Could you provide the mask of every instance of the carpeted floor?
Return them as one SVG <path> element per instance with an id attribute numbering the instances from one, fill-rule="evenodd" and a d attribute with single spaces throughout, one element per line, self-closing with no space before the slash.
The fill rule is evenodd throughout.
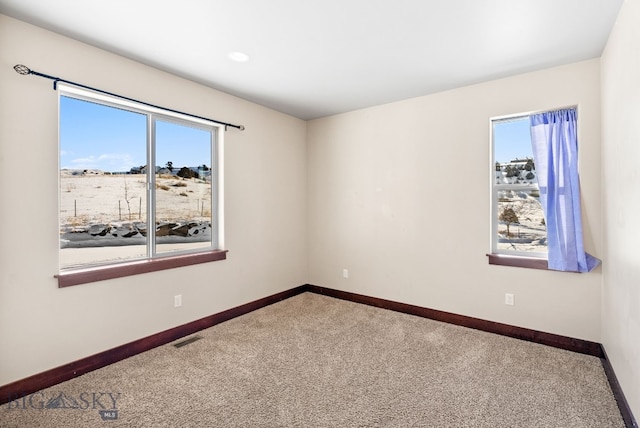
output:
<path id="1" fill-rule="evenodd" d="M 586 428 L 625 427 L 598 358 L 309 293 L 305 293 L 197 333 L 202 338 L 179 348 L 165 345 L 0 407 L 0 427 L 468 427 L 573 427 Z"/>

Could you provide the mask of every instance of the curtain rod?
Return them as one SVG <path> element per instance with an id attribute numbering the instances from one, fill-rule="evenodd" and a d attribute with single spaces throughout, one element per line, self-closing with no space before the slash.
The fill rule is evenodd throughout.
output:
<path id="1" fill-rule="evenodd" d="M 216 123 L 224 126 L 225 130 L 229 127 L 237 128 L 242 131 L 246 128 L 242 125 L 237 125 L 216 120 L 176 110 L 163 107 L 142 101 L 116 94 L 71 81 L 49 75 L 32 70 L 26 66 L 21 64 L 18 64 L 13 67 L 18 74 L 25 75 L 31 74 L 53 80 L 53 89 L 56 90 L 58 82 L 68 83 L 82 88 L 87 89 L 111 96 L 145 105 L 149 107 L 156 108 L 204 120 Z"/>

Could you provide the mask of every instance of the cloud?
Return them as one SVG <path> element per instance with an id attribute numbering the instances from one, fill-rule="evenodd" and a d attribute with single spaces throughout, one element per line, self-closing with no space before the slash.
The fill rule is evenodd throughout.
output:
<path id="1" fill-rule="evenodd" d="M 135 163 L 132 156 L 127 153 L 109 153 L 96 156 L 91 156 L 78 158 L 68 161 L 69 166 L 61 168 L 63 169 L 94 169 L 112 172 L 120 172 L 129 171 L 134 166 L 140 166 Z"/>

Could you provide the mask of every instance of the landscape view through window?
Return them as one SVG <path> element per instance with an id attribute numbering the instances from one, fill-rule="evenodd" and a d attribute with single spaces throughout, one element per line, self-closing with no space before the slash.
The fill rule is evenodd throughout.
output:
<path id="1" fill-rule="evenodd" d="M 545 255 L 547 251 L 546 228 L 537 180 L 537 176 L 531 143 L 529 116 L 493 121 L 493 137 L 494 157 L 493 174 L 494 204 L 493 208 L 494 234 L 494 252 L 512 254 Z"/>
<path id="2" fill-rule="evenodd" d="M 212 191 L 216 185 L 213 152 L 215 133 L 214 129 L 153 115 L 151 122 L 151 144 L 148 143 L 148 114 L 66 96 L 60 96 L 60 268 L 84 266 L 149 257 L 171 253 L 211 248 L 215 232 L 211 227 L 215 224 Z M 150 220 L 155 226 L 149 228 Z"/>

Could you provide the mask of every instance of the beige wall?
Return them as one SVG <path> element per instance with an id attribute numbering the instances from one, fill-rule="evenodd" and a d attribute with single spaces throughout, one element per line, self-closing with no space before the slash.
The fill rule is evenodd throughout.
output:
<path id="1" fill-rule="evenodd" d="M 602 60 L 603 148 L 600 143 L 600 61 L 596 59 L 312 121 L 302 121 L 0 15 L 0 181 L 3 185 L 0 213 L 0 349 L 11 351 L 0 353 L 0 385 L 307 282 L 315 284 L 604 343 L 635 414 L 640 413 L 638 264 L 633 245 L 640 238 L 632 223 L 640 207 L 637 191 L 640 128 L 634 119 L 640 100 L 636 82 L 640 67 L 636 53 L 640 35 L 630 22 L 640 22 L 638 0 L 626 4 Z M 32 76 L 18 76 L 11 68 L 21 62 L 37 70 L 161 105 L 247 126 L 243 133 L 232 129 L 226 134 L 226 244 L 230 252 L 226 261 L 59 289 L 53 277 L 57 270 L 57 97 L 49 81 Z M 575 105 L 579 106 L 580 167 L 587 251 L 604 259 L 604 268 L 582 275 L 487 265 L 489 247 L 489 117 Z M 504 292 L 515 293 L 516 305 L 504 306 Z M 183 294 L 183 308 L 172 308 L 174 294 Z M 604 185 L 601 189 L 601 151 L 604 158 Z M 342 268 L 349 268 L 350 278 L 342 279 Z"/>
<path id="2" fill-rule="evenodd" d="M 602 256 L 601 216 L 600 120 L 599 60 L 583 62 L 311 121 L 308 127 L 309 237 L 310 283 L 592 341 L 600 341 L 600 303 L 601 269 L 588 274 L 565 273 L 488 265 L 490 210 L 490 164 L 489 121 L 490 117 L 575 105 L 579 106 L 580 165 L 587 251 L 597 256 Z M 515 293 L 515 306 L 505 306 L 505 292 Z M 342 278 L 342 268 L 349 269 L 350 278 Z"/>
<path id="3" fill-rule="evenodd" d="M 306 122 L 239 99 L 106 52 L 0 15 L 0 181 L 2 185 L 0 214 L 0 386 L 46 370 L 307 282 L 306 235 Z M 224 261 L 60 289 L 53 276 L 57 271 L 58 242 L 57 175 L 57 93 L 53 91 L 51 81 L 32 76 L 19 76 L 11 67 L 20 62 L 35 70 L 160 105 L 247 126 L 244 132 L 231 129 L 226 133 L 225 179 L 226 183 L 226 246 L 229 250 L 228 259 Z M 173 309 L 174 294 L 183 294 L 183 307 Z"/>
<path id="4" fill-rule="evenodd" d="M 603 343 L 631 408 L 637 419 L 640 415 L 640 261 L 638 244 L 640 240 L 640 229 L 638 225 L 640 206 L 640 60 L 638 54 L 640 47 L 640 1 L 635 0 L 624 3 L 601 60 L 602 80 L 603 199 L 605 231 L 604 252 L 607 262 L 603 267 L 604 283 L 602 305 Z"/>

